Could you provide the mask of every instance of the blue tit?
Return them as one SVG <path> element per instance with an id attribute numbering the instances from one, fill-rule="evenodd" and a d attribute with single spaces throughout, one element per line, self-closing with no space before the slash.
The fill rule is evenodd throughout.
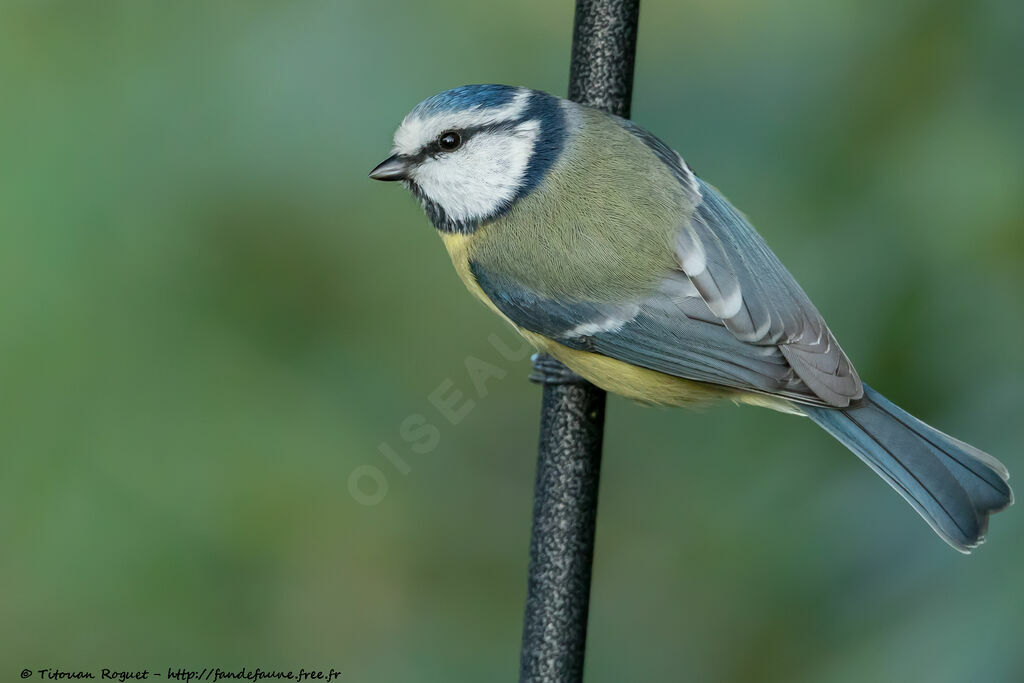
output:
<path id="1" fill-rule="evenodd" d="M 857 455 L 903 497 L 948 544 L 965 554 L 984 540 L 989 515 L 1012 504 L 1007 469 L 997 459 L 918 420 L 863 383 L 813 303 L 752 226 L 716 189 L 696 176 L 678 152 L 630 121 L 535 90 L 499 85 L 472 85 L 445 91 L 420 103 L 406 116 L 394 136 L 393 154 L 369 173 L 372 179 L 402 182 L 422 204 L 467 288 L 529 341 L 599 387 L 641 402 L 685 406 L 725 399 L 809 417 Z"/>

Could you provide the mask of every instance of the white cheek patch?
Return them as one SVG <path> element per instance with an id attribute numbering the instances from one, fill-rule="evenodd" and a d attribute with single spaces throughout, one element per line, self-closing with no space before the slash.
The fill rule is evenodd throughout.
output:
<path id="1" fill-rule="evenodd" d="M 515 129 L 476 133 L 460 149 L 424 160 L 415 170 L 412 178 L 426 196 L 441 207 L 450 219 L 459 222 L 478 220 L 494 214 L 514 198 L 522 183 L 539 131 L 538 121 L 528 121 L 518 125 Z"/>
<path id="2" fill-rule="evenodd" d="M 395 134 L 393 153 L 408 155 L 414 155 L 422 148 L 434 140 L 443 132 L 454 129 L 464 129 L 515 120 L 521 116 L 529 102 L 530 92 L 525 89 L 515 95 L 511 102 L 501 107 L 475 107 L 462 111 L 450 111 L 422 116 L 414 111 L 406 117 Z"/>

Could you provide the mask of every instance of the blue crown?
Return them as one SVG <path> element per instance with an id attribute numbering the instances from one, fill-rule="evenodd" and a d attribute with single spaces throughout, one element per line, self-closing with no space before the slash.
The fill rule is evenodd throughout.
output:
<path id="1" fill-rule="evenodd" d="M 412 114 L 434 114 L 468 109 L 474 107 L 483 107 L 488 108 L 505 106 L 511 102 L 520 89 L 512 86 L 491 84 L 462 86 L 439 93 L 428 98 L 417 105 L 413 110 Z"/>

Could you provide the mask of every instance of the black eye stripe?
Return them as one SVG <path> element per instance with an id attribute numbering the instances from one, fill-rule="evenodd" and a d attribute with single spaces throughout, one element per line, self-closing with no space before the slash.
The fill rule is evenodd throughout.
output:
<path id="1" fill-rule="evenodd" d="M 439 143 L 439 138 L 446 133 L 457 133 L 461 139 L 459 147 L 465 146 L 470 139 L 478 133 L 512 132 L 527 119 L 517 119 L 510 121 L 500 122 L 457 129 L 446 129 L 443 133 L 421 148 L 420 152 L 409 158 L 414 162 L 419 162 L 429 157 L 436 157 L 453 150 L 445 150 Z"/>

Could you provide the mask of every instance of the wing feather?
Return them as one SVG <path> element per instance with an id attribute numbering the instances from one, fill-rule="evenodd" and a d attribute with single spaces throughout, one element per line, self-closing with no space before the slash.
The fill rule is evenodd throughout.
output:
<path id="1" fill-rule="evenodd" d="M 796 373 L 817 396 L 830 405 L 844 407 L 864 394 L 862 384 L 853 366 L 828 328 L 823 318 L 797 283 L 748 222 L 710 186 L 697 179 L 699 200 L 690 217 L 689 224 L 679 231 L 688 237 L 676 241 L 677 257 L 680 267 L 691 279 L 710 309 L 737 338 L 750 344 L 778 346 Z M 693 253 L 715 254 L 704 260 L 704 272 L 689 272 L 685 264 L 701 261 Z M 742 305 L 735 305 L 738 290 Z M 709 280 L 716 286 L 704 285 Z"/>
<path id="2" fill-rule="evenodd" d="M 692 284 L 680 273 L 668 276 L 654 293 L 638 301 L 613 303 L 554 301 L 494 273 L 477 263 L 470 263 L 471 271 L 481 289 L 510 320 L 527 330 L 546 336 L 574 349 L 598 353 L 635 365 L 683 378 L 742 390 L 781 396 L 795 401 L 820 405 L 824 404 L 797 375 L 778 347 L 750 344 L 740 340 L 713 314 Z"/>

